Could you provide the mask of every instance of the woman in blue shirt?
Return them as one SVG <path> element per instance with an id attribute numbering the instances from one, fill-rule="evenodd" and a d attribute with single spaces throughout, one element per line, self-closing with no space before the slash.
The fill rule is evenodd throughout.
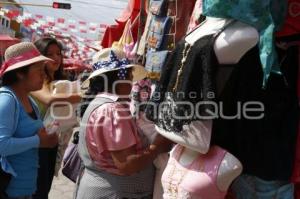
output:
<path id="1" fill-rule="evenodd" d="M 24 42 L 12 46 L 7 49 L 5 53 L 5 61 L 0 70 L 0 76 L 2 79 L 2 86 L 0 90 L 0 161 L 2 170 L 12 175 L 5 193 L 0 193 L 0 199 L 30 199 L 36 188 L 36 182 L 38 166 L 38 147 L 54 147 L 57 143 L 58 139 L 56 134 L 48 134 L 43 127 L 36 104 L 29 96 L 29 92 L 41 89 L 44 78 L 44 62 L 52 60 L 41 55 L 31 42 Z"/>

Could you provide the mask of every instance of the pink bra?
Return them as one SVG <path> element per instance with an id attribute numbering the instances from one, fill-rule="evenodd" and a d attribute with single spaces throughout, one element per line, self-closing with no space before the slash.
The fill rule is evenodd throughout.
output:
<path id="1" fill-rule="evenodd" d="M 191 164 L 183 166 L 179 163 L 179 159 L 183 151 L 184 147 L 177 144 L 174 149 L 171 155 L 166 168 L 162 176 L 162 183 L 164 192 L 163 199 L 173 199 L 177 198 L 190 199 L 197 199 L 201 198 L 206 199 L 221 199 L 225 198 L 226 193 L 219 190 L 217 186 L 217 176 L 220 164 L 224 158 L 226 151 L 221 148 L 217 146 L 212 146 L 208 153 L 204 155 L 199 155 Z"/>

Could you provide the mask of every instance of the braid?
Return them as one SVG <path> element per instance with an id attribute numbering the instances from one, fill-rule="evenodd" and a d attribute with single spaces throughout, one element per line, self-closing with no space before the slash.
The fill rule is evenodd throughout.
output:
<path id="1" fill-rule="evenodd" d="M 95 97 L 98 93 L 103 92 L 104 92 L 104 79 L 101 77 L 96 77 L 90 80 L 90 85 L 88 89 L 85 93 L 84 96 L 81 101 L 80 111 L 79 114 L 82 119 L 83 115 L 89 104 Z"/>

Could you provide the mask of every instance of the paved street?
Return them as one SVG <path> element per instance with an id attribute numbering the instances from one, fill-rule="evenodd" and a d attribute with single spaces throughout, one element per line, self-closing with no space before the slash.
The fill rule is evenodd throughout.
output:
<path id="1" fill-rule="evenodd" d="M 60 173 L 61 174 L 57 177 L 54 177 L 54 179 L 51 191 L 49 197 L 49 199 L 72 199 L 75 187 L 75 184 L 71 181 L 65 177 Z"/>

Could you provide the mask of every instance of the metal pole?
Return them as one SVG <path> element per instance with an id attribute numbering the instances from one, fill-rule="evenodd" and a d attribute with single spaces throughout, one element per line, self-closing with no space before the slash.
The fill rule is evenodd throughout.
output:
<path id="1" fill-rule="evenodd" d="M 0 2 L 0 5 L 3 4 L 17 5 L 32 6 L 47 7 L 52 7 L 52 5 L 38 4 L 26 3 L 22 3 L 8 2 Z"/>

